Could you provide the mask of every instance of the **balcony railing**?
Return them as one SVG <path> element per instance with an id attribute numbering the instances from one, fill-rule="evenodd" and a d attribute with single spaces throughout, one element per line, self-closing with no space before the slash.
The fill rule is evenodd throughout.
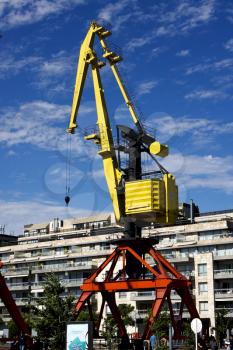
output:
<path id="1" fill-rule="evenodd" d="M 84 279 L 82 278 L 78 278 L 80 279 L 65 279 L 61 280 L 61 284 L 65 287 L 74 287 L 79 286 L 83 283 Z"/>
<path id="2" fill-rule="evenodd" d="M 223 310 L 227 312 L 227 317 L 232 317 L 233 315 L 233 309 L 231 308 L 221 307 L 217 307 L 219 308 L 215 308 L 215 312 L 222 311 L 223 311 Z"/>
<path id="3" fill-rule="evenodd" d="M 221 269 L 217 270 L 214 270 L 214 277 L 226 277 L 226 275 L 229 277 L 233 277 L 233 269 Z"/>
<path id="4" fill-rule="evenodd" d="M 221 289 L 215 289 L 215 291 L 214 291 L 216 296 L 223 295 L 233 297 L 233 288 L 225 288 Z"/>
<path id="5" fill-rule="evenodd" d="M 151 291 L 148 291 L 146 292 L 143 291 L 141 292 L 132 293 L 130 297 L 131 300 L 153 300 L 155 297 L 155 292 Z"/>
<path id="6" fill-rule="evenodd" d="M 40 281 L 36 282 L 25 282 L 11 283 L 7 283 L 8 288 L 12 291 L 21 290 L 29 290 L 30 287 L 33 292 L 35 292 L 39 289 L 43 289 L 46 282 L 44 281 Z M 78 278 L 74 279 L 64 279 L 60 280 L 61 284 L 65 287 L 79 287 L 82 283 L 83 285 L 84 279 L 82 278 Z"/>
<path id="7" fill-rule="evenodd" d="M 18 268 L 10 267 L 4 267 L 2 270 L 3 275 L 8 275 L 13 273 L 18 274 L 23 274 L 27 275 L 29 274 L 29 270 L 30 268 L 32 272 L 39 270 L 40 271 L 47 271 L 45 272 L 52 271 L 65 271 L 65 270 L 70 268 L 81 269 L 93 269 L 97 267 L 96 263 L 91 262 L 85 263 L 87 262 L 76 262 L 74 263 L 57 264 L 49 265 L 45 265 L 41 264 L 37 266 L 27 267 Z"/>

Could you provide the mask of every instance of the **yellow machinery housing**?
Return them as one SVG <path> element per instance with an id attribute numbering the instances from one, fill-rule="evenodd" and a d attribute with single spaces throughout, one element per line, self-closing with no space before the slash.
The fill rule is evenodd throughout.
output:
<path id="1" fill-rule="evenodd" d="M 125 183 L 125 212 L 127 216 L 146 222 L 170 223 L 175 221 L 177 216 L 178 198 L 178 192 L 174 177 L 170 174 L 165 174 L 162 179 L 151 179 L 131 181 Z"/>

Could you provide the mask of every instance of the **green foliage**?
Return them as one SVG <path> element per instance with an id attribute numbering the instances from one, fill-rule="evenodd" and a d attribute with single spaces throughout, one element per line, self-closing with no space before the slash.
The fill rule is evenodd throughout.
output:
<path id="1" fill-rule="evenodd" d="M 114 319 L 112 315 L 110 314 L 104 319 L 103 330 L 102 335 L 106 340 L 108 348 L 111 349 L 113 344 L 115 344 L 118 333 L 118 328 Z M 134 324 L 134 320 L 131 316 L 130 314 L 134 311 L 134 306 L 127 304 L 120 304 L 118 307 L 119 310 L 123 321 L 125 326 L 133 326 Z"/>
<path id="2" fill-rule="evenodd" d="M 19 333 L 19 331 L 14 321 L 12 320 L 11 319 L 8 323 L 9 335 L 10 338 L 12 338 L 16 337 Z"/>
<path id="3" fill-rule="evenodd" d="M 38 317 L 33 321 L 34 327 L 38 333 L 38 337 L 52 350 L 62 350 L 65 348 L 66 332 L 66 323 L 75 319 L 74 304 L 74 299 L 71 295 L 65 298 L 60 297 L 64 291 L 64 287 L 60 283 L 57 277 L 53 274 L 47 276 L 45 287 L 42 298 L 39 300 L 37 310 Z"/>
<path id="4" fill-rule="evenodd" d="M 131 315 L 131 314 L 134 310 L 134 306 L 133 306 L 129 304 L 120 304 L 118 307 L 119 310 L 123 321 L 126 327 L 129 326 L 133 326 L 134 324 L 134 320 Z"/>
<path id="5" fill-rule="evenodd" d="M 186 321 L 187 322 L 183 322 L 183 335 L 184 335 L 186 339 L 185 340 L 185 345 L 187 345 L 187 349 L 193 349 L 195 345 L 195 335 L 193 331 L 191 329 L 191 323 Z"/>
<path id="6" fill-rule="evenodd" d="M 0 329 L 3 329 L 5 327 L 5 323 L 1 317 L 0 318 Z"/>
<path id="7" fill-rule="evenodd" d="M 223 309 L 216 311 L 216 323 L 215 328 L 218 341 L 226 336 L 226 330 L 230 328 L 231 328 L 232 320 L 232 318 L 228 317 L 227 318 L 228 312 L 228 311 Z"/>
<path id="8" fill-rule="evenodd" d="M 87 309 L 83 309 L 85 310 L 81 311 L 76 320 L 79 321 L 90 321 L 90 315 L 88 310 Z M 93 310 L 93 303 L 92 305 L 92 309 L 94 322 L 98 320 L 98 313 L 94 311 Z"/>
<path id="9" fill-rule="evenodd" d="M 83 311 L 82 310 L 78 316 L 77 321 L 89 321 L 90 319 L 89 312 L 86 310 Z"/>
<path id="10" fill-rule="evenodd" d="M 168 337 L 169 331 L 169 324 L 171 324 L 171 320 L 170 313 L 165 309 L 162 311 L 161 311 L 159 316 L 157 320 L 156 319 L 152 327 L 152 333 L 153 331 L 156 335 L 157 339 L 159 339 L 163 337 Z"/>

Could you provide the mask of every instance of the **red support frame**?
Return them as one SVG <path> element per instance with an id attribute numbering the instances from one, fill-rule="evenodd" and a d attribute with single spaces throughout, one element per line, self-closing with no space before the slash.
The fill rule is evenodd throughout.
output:
<path id="1" fill-rule="evenodd" d="M 155 299 L 152 305 L 151 313 L 144 328 L 143 339 L 149 339 L 151 335 L 151 329 L 153 324 L 159 316 L 161 310 L 165 302 L 167 302 L 171 317 L 172 324 L 174 331 L 174 338 L 178 339 L 182 337 L 181 332 L 181 322 L 184 306 L 185 304 L 190 314 L 191 319 L 199 317 L 196 307 L 189 290 L 191 286 L 191 282 L 174 268 L 162 255 L 157 252 L 153 246 L 156 240 L 150 239 L 134 239 L 117 241 L 117 247 L 112 254 L 108 256 L 95 272 L 85 280 L 81 287 L 82 293 L 76 305 L 77 315 L 81 311 L 87 302 L 90 308 L 90 299 L 93 294 L 97 292 L 101 293 L 102 297 L 102 303 L 98 321 L 95 326 L 95 334 L 99 334 L 100 323 L 103 316 L 104 306 L 107 303 L 118 327 L 120 337 L 127 339 L 127 333 L 115 300 L 115 293 L 123 291 L 128 292 L 141 290 L 146 291 L 155 291 Z M 135 258 L 143 266 L 144 270 L 140 277 L 136 279 L 127 277 L 126 271 L 125 258 L 126 252 Z M 179 315 L 175 315 L 172 307 L 171 296 L 171 291 L 175 291 L 180 296 L 181 300 Z M 117 263 L 121 263 L 122 269 L 115 271 Z M 145 269 L 149 273 L 149 277 L 145 277 Z"/>

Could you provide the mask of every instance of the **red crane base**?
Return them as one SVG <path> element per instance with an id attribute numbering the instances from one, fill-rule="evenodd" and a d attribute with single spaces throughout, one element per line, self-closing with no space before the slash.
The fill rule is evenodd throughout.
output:
<path id="1" fill-rule="evenodd" d="M 108 256 L 105 260 L 93 274 L 86 279 L 81 287 L 82 292 L 76 305 L 77 314 L 79 314 L 87 302 L 91 321 L 93 316 L 90 299 L 95 292 L 102 293 L 102 303 L 98 321 L 95 325 L 95 335 L 98 335 L 101 321 L 103 314 L 105 302 L 108 304 L 119 330 L 119 336 L 124 339 L 128 339 L 127 332 L 116 303 L 115 292 L 148 291 L 155 291 L 155 299 L 153 303 L 150 315 L 145 326 L 142 339 L 150 339 L 152 325 L 158 317 L 163 305 L 166 301 L 168 305 L 171 317 L 172 324 L 174 331 L 174 339 L 181 339 L 181 323 L 184 306 L 186 307 L 190 314 L 191 319 L 195 318 L 199 318 L 199 316 L 189 290 L 191 283 L 154 249 L 153 245 L 158 241 L 154 239 L 132 239 L 126 240 L 116 241 L 117 247 L 112 254 Z M 171 291 L 175 291 L 180 296 L 181 300 L 178 316 L 174 314 L 171 299 Z M 122 269 L 116 268 L 118 262 L 122 264 Z"/>

